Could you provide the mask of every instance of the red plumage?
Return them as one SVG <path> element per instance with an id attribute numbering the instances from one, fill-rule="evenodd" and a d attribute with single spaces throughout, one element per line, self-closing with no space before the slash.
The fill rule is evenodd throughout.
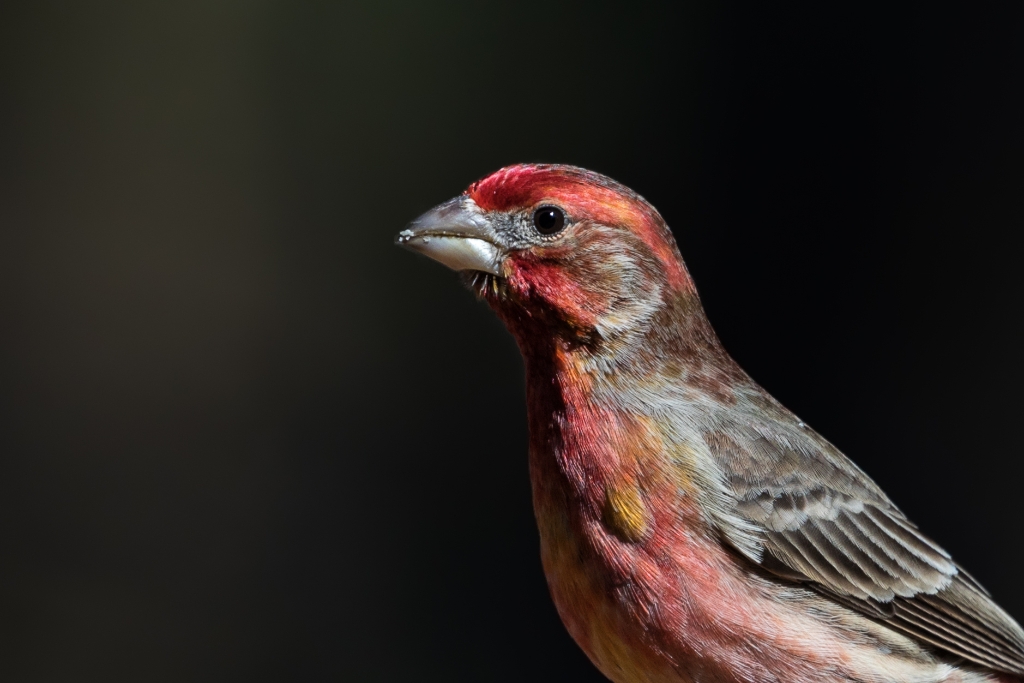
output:
<path id="1" fill-rule="evenodd" d="M 671 233 L 656 210 L 631 190 L 599 174 L 567 166 L 523 165 L 500 170 L 414 222 L 398 241 L 468 274 L 468 278 L 513 333 L 526 360 L 531 479 L 545 571 L 557 609 L 572 636 L 604 674 L 616 682 L 835 681 L 1009 681 L 1024 673 L 1024 631 L 938 546 L 924 536 L 862 471 L 753 382 L 725 352 L 706 318 Z"/>

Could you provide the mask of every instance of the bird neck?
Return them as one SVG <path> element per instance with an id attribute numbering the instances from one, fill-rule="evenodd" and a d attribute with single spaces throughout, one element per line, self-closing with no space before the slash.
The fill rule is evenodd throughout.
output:
<path id="1" fill-rule="evenodd" d="M 627 326 L 600 325 L 582 326 L 568 324 L 553 310 L 531 310 L 525 313 L 517 308 L 496 306 L 496 310 L 516 340 L 527 366 L 527 383 L 549 399 L 544 404 L 562 405 L 565 396 L 582 392 L 592 401 L 603 388 L 612 387 L 619 391 L 633 387 L 640 388 L 658 376 L 687 377 L 691 371 L 717 366 L 733 375 L 735 364 L 725 351 L 706 316 L 696 291 L 687 289 L 666 292 L 645 306 L 646 312 Z"/>
<path id="2" fill-rule="evenodd" d="M 536 505 L 571 499 L 594 515 L 603 515 L 611 491 L 624 490 L 638 471 L 652 464 L 663 444 L 658 420 L 653 418 L 650 398 L 669 388 L 674 392 L 691 384 L 695 390 L 706 394 L 718 391 L 722 400 L 729 400 L 728 391 L 746 376 L 725 353 L 706 318 L 695 294 L 686 293 L 664 300 L 645 324 L 614 340 L 569 338 L 532 329 L 533 318 L 525 316 L 508 323 L 525 358 L 531 451 L 531 468 Z"/>

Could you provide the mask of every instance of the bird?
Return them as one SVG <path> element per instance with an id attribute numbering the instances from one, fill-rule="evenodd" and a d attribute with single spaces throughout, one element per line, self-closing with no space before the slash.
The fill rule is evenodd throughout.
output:
<path id="1" fill-rule="evenodd" d="M 522 163 L 498 170 L 411 222 L 395 242 L 451 268 L 498 315 L 517 342 L 525 363 L 531 489 L 544 572 L 555 607 L 569 634 L 603 675 L 616 683 L 822 683 L 968 683 L 1024 681 L 1024 631 L 942 547 L 923 533 L 858 466 L 757 384 L 727 353 L 709 322 L 672 233 L 659 212 L 636 192 L 599 173 L 568 165 Z"/>

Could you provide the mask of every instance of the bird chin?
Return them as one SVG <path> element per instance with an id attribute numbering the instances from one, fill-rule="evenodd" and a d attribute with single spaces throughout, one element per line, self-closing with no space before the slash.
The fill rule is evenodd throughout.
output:
<path id="1" fill-rule="evenodd" d="M 507 283 L 506 279 L 487 272 L 471 270 L 462 270 L 460 274 L 460 278 L 465 286 L 471 290 L 479 299 L 490 300 L 505 298 Z"/>

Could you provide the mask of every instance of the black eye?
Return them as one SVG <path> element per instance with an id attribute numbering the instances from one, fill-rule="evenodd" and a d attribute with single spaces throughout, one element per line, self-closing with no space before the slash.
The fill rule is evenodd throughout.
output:
<path id="1" fill-rule="evenodd" d="M 552 235 L 562 230 L 565 224 L 565 217 L 563 212 L 559 208 L 552 206 L 542 206 L 535 211 L 533 215 L 533 223 L 538 232 L 544 235 Z"/>

